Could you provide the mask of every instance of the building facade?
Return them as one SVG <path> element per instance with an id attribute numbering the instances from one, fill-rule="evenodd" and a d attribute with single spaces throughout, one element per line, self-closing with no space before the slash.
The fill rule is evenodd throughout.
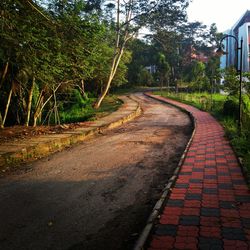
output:
<path id="1" fill-rule="evenodd" d="M 250 12 L 248 9 L 245 13 L 235 25 L 230 29 L 224 32 L 225 35 L 232 35 L 234 36 L 238 39 L 239 47 L 240 45 L 241 38 L 243 41 L 242 51 L 243 55 L 242 70 L 244 72 L 249 72 L 250 70 Z M 236 51 L 237 45 L 234 38 L 228 38 L 226 40 L 225 38 L 223 42 L 224 46 L 224 50 L 228 53 L 227 54 L 222 56 L 221 59 L 221 68 L 225 68 L 231 66 L 237 66 L 238 70 L 239 69 L 240 57 L 240 52 L 237 59 L 237 53 Z"/>

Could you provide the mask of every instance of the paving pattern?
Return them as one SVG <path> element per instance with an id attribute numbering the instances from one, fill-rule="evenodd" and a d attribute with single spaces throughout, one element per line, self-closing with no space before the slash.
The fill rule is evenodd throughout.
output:
<path id="1" fill-rule="evenodd" d="M 224 131 L 221 125 L 209 114 L 199 110 L 191 106 L 167 99 L 168 102 L 185 109 L 193 114 L 196 121 L 196 131 L 187 153 L 176 182 L 159 220 L 159 222 L 155 227 L 148 246 L 148 250 L 185 249 L 209 249 L 213 250 L 222 249 L 250 249 L 250 193 L 235 155 L 228 141 L 224 136 Z M 159 98 L 164 101 L 164 98 Z"/>

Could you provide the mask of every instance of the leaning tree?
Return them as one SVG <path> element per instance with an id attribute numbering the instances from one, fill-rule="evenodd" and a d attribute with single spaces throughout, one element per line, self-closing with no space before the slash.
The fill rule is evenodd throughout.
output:
<path id="1" fill-rule="evenodd" d="M 104 98 L 108 92 L 110 88 L 113 79 L 117 71 L 119 64 L 124 53 L 127 42 L 135 36 L 138 32 L 140 28 L 149 26 L 150 25 L 160 25 L 160 20 L 164 21 L 169 25 L 174 25 L 175 21 L 181 18 L 185 18 L 185 9 L 187 8 L 189 0 L 127 0 L 123 1 L 117 0 L 116 3 L 115 14 L 116 12 L 115 29 L 115 36 L 113 57 L 112 58 L 109 75 L 105 85 L 105 87 L 99 96 L 94 106 L 95 108 L 99 108 Z"/>

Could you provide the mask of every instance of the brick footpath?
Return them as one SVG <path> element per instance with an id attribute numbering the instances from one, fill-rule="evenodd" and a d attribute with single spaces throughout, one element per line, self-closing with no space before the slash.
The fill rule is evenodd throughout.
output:
<path id="1" fill-rule="evenodd" d="M 191 106 L 160 97 L 157 98 L 185 109 L 192 114 L 196 121 L 196 130 L 175 184 L 172 190 L 169 198 L 160 217 L 159 222 L 154 228 L 148 244 L 148 250 L 184 249 L 209 249 L 213 250 L 222 249 L 250 249 L 250 194 L 236 157 L 228 141 L 224 136 L 224 132 L 222 127 L 211 115 L 206 112 L 201 111 Z"/>

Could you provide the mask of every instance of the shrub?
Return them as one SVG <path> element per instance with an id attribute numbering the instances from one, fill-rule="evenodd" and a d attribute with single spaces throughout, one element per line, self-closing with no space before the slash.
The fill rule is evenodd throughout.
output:
<path id="1" fill-rule="evenodd" d="M 237 118 L 238 114 L 238 102 L 234 99 L 236 98 L 229 98 L 231 99 L 227 99 L 224 103 L 223 108 L 223 115 L 227 116 L 231 116 L 235 118 Z"/>

